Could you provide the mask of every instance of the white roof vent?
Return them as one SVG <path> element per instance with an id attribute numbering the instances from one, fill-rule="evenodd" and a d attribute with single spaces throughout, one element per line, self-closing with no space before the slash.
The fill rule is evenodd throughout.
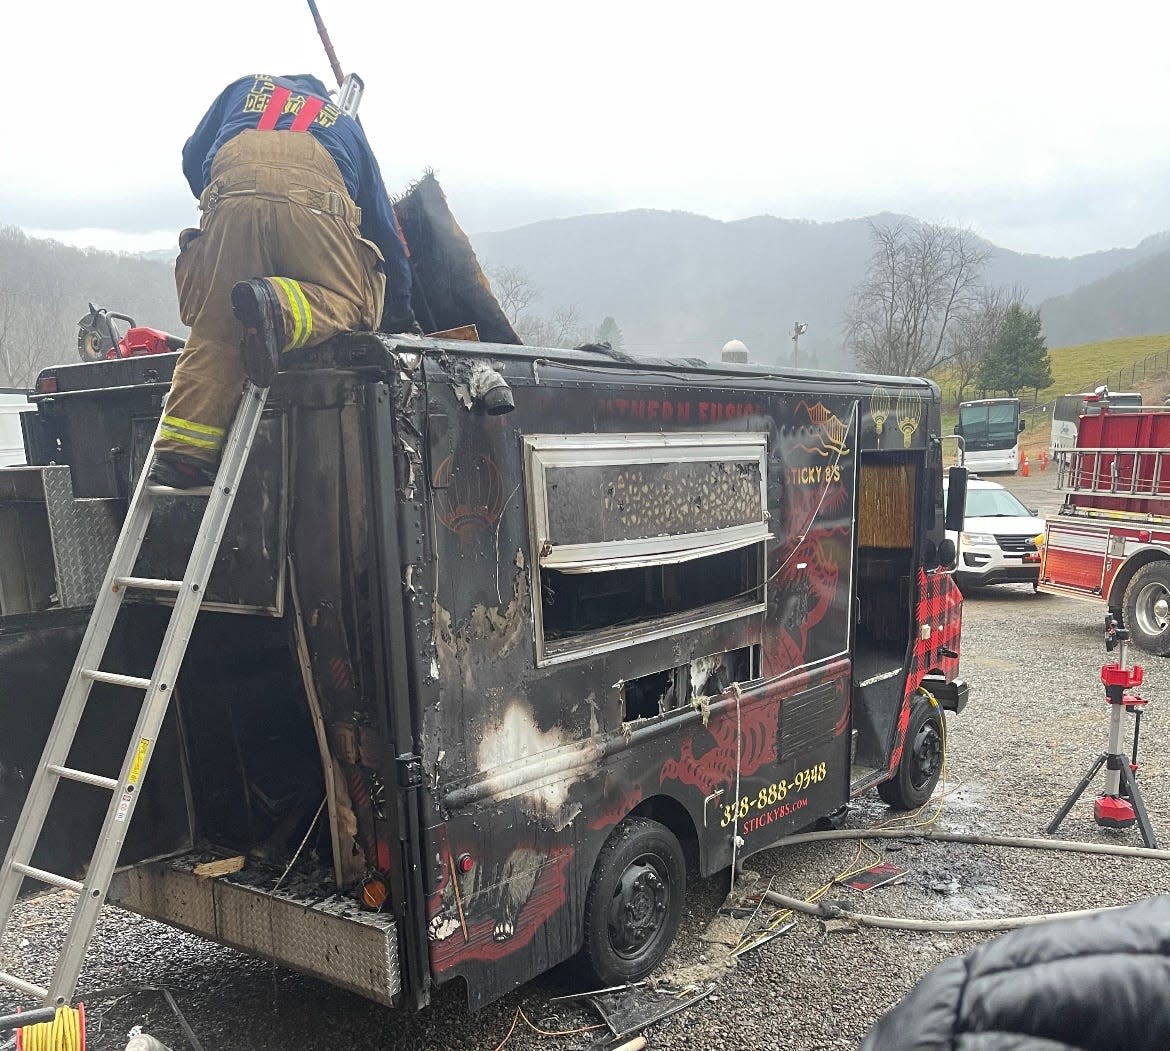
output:
<path id="1" fill-rule="evenodd" d="M 737 339 L 732 339 L 724 344 L 721 354 L 721 360 L 725 362 L 747 363 L 749 359 L 749 351 L 746 345 L 741 341 Z"/>

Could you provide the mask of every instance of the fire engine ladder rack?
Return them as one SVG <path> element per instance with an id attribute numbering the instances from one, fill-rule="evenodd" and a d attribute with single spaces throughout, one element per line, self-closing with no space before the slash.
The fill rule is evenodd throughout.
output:
<path id="1" fill-rule="evenodd" d="M 1168 468 L 1170 449 L 1146 448 L 1073 448 L 1057 450 L 1058 466 L 1057 491 L 1090 495 L 1170 499 L 1170 472 Z M 1128 462 L 1123 462 L 1122 457 L 1129 457 Z M 1142 477 L 1148 468 L 1150 474 Z"/>
<path id="2" fill-rule="evenodd" d="M 249 382 L 224 446 L 217 476 L 211 487 L 177 490 L 147 481 L 154 457 L 153 448 L 145 463 L 54 722 L 0 873 L 0 937 L 10 921 L 23 880 L 28 877 L 79 895 L 48 989 L 0 970 L 0 984 L 56 1007 L 70 1001 L 127 833 L 153 747 L 158 737 L 261 417 L 268 391 Z M 32 862 L 59 781 L 71 780 L 109 791 L 112 797 L 83 881 L 35 868 Z M 67 761 L 94 681 L 142 691 L 141 711 L 117 778 L 68 767 Z M 173 594 L 176 599 L 150 679 L 102 670 L 102 661 L 126 591 L 143 590 Z M 182 581 L 134 577 L 133 571 L 158 499 L 206 497 L 207 502 Z"/>

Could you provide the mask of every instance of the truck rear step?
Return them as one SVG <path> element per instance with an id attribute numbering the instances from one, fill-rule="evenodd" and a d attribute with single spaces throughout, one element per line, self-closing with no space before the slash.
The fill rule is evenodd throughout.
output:
<path id="1" fill-rule="evenodd" d="M 133 912 L 275 962 L 389 1006 L 394 1005 L 401 990 L 396 924 L 392 915 L 361 910 L 352 898 L 338 895 L 330 872 L 315 881 L 293 873 L 283 888 L 268 890 L 281 875 L 280 869 L 258 869 L 251 865 L 240 873 L 213 879 L 197 878 L 192 871 L 207 855 L 190 854 L 163 862 L 131 868 L 116 875 L 110 888 L 110 902 Z"/>

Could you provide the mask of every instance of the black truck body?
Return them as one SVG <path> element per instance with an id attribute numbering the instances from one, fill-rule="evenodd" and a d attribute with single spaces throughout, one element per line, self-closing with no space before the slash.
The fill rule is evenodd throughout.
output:
<path id="1" fill-rule="evenodd" d="M 956 679 L 962 602 L 939 558 L 943 534 L 939 392 L 930 382 L 557 350 L 363 334 L 300 353 L 277 379 L 110 897 L 116 904 L 311 973 L 386 1004 L 425 1005 L 433 985 L 462 977 L 475 1008 L 580 951 L 592 879 L 607 839 L 633 814 L 696 842 L 700 870 L 709 875 L 830 813 L 905 767 L 914 699 L 925 687 L 946 707 L 961 708 L 967 689 Z M 0 852 L 4 849 L 74 656 L 131 487 L 154 431 L 175 354 L 51 368 L 40 376 L 25 423 L 29 467 L 0 470 Z M 37 865 L 64 873 L 84 865 L 107 800 L 98 789 L 63 786 Z M 137 710 L 122 688 L 97 683 L 76 748 L 86 770 L 117 774 Z M 110 669 L 148 675 L 168 611 L 144 600 L 121 618 Z M 190 501 L 178 501 L 152 528 L 137 573 L 167 577 L 181 568 L 194 524 Z M 474 375 L 487 368 L 508 385 L 516 408 L 502 416 L 484 413 Z M 195 863 L 234 853 L 248 856 L 241 872 L 213 881 L 195 877 Z"/>

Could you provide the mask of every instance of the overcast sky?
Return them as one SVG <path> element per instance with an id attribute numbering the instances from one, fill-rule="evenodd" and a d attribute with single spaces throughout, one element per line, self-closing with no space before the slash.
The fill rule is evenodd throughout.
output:
<path id="1" fill-rule="evenodd" d="M 474 233 L 552 217 L 639 207 L 689 210 L 728 220 L 759 213 L 829 221 L 887 210 L 967 224 L 1003 247 L 1062 256 L 1129 244 L 1170 226 L 1170 8 L 1156 3 L 851 3 L 594 1 L 590 3 L 318 0 L 343 66 L 367 80 L 361 116 L 391 190 L 401 190 L 426 167 L 434 167 L 463 226 Z M 9 94 L 0 153 L 0 223 L 105 248 L 165 248 L 197 214 L 180 170 L 181 146 L 220 88 L 244 74 L 312 72 L 333 83 L 305 0 L 99 0 L 6 4 L 3 66 Z"/>

